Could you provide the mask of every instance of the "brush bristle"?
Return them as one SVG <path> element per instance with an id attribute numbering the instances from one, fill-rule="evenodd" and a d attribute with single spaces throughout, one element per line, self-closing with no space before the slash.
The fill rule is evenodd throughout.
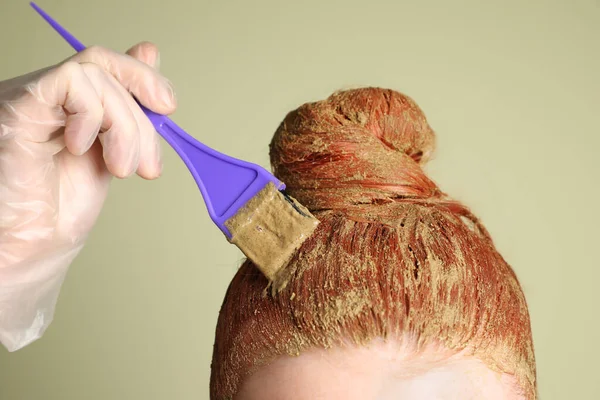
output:
<path id="1" fill-rule="evenodd" d="M 294 253 L 315 230 L 319 222 L 307 209 L 285 193 L 279 191 L 273 183 L 269 183 L 230 219 L 225 224 L 232 236 L 230 242 L 236 245 L 261 271 L 269 280 L 273 280 L 277 274 L 287 263 Z"/>

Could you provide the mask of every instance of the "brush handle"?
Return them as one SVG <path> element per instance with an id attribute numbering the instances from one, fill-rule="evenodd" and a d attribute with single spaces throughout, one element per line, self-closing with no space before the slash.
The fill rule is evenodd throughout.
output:
<path id="1" fill-rule="evenodd" d="M 76 52 L 80 52 L 86 49 L 86 46 L 76 38 L 36 4 L 34 2 L 30 2 L 31 7 L 35 9 L 39 13 L 48 23 Z M 136 99 L 143 112 L 146 114 L 155 127 L 164 123 L 164 119 L 168 117 L 155 113 L 143 106 Z"/>
<path id="2" fill-rule="evenodd" d="M 192 174 L 202 194 L 211 217 L 215 224 L 231 239 L 231 235 L 224 223 L 271 181 L 281 190 L 285 188 L 284 184 L 263 168 L 255 164 L 240 160 L 221 153 L 203 144 L 191 136 L 168 117 L 154 112 L 140 104 L 136 99 L 141 109 L 149 119 L 156 130 L 178 154 Z M 31 1 L 30 5 L 78 52 L 85 50 L 86 46 L 78 40 L 36 4 Z"/>
<path id="3" fill-rule="evenodd" d="M 255 164 L 237 159 L 217 151 L 205 145 L 194 138 L 169 118 L 148 110 L 147 114 L 156 129 L 161 135 L 177 153 L 188 168 L 197 184 L 205 200 L 210 215 L 213 220 L 226 235 L 230 236 L 229 232 L 224 223 L 233 215 L 271 181 L 281 190 L 285 188 L 284 184 L 263 168 Z"/>

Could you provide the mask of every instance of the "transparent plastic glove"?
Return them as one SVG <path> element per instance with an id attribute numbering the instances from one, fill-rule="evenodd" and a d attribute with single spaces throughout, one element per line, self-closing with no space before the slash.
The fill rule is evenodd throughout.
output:
<path id="1" fill-rule="evenodd" d="M 136 173 L 146 179 L 158 178 L 162 167 L 158 137 L 151 124 L 129 93 L 133 94 L 145 106 L 158 113 L 169 114 L 175 110 L 175 96 L 169 81 L 157 72 L 158 50 L 148 42 L 133 46 L 125 55 L 100 48 L 90 48 L 55 66 L 0 83 L 0 342 L 10 351 L 15 351 L 41 337 L 53 318 L 56 301 L 68 267 L 81 249 L 103 206 L 112 176 L 124 178 Z"/>

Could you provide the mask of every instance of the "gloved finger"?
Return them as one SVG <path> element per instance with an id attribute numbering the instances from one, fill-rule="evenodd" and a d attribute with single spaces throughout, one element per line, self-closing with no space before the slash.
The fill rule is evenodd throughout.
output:
<path id="1" fill-rule="evenodd" d="M 140 164 L 137 172 L 140 177 L 147 179 L 154 179 L 159 177 L 162 172 L 162 159 L 160 141 L 159 137 L 151 123 L 134 102 L 132 109 L 140 127 Z M 141 42 L 130 49 L 125 53 L 157 69 L 160 62 L 160 58 L 158 49 L 154 44 L 147 42 Z"/>
<path id="2" fill-rule="evenodd" d="M 117 83 L 116 88 L 120 95 L 124 100 L 136 121 L 139 129 L 139 164 L 136 172 L 141 177 L 147 179 L 154 179 L 159 177 L 162 171 L 162 164 L 160 154 L 160 145 L 158 135 L 150 121 L 146 116 L 130 94 L 126 91 L 124 87 Z"/>
<path id="3" fill-rule="evenodd" d="M 103 155 L 107 168 L 111 174 L 119 178 L 126 178 L 138 169 L 140 154 L 140 129 L 127 100 L 131 98 L 115 78 L 96 64 L 83 62 L 82 67 L 97 92 L 103 107 L 104 113 L 101 127 L 103 131 L 100 135 L 101 142 L 103 146 Z"/>
<path id="4" fill-rule="evenodd" d="M 97 64 L 107 71 L 113 76 L 146 107 L 160 114 L 169 114 L 175 111 L 176 105 L 175 93 L 170 82 L 153 68 L 138 60 L 128 55 L 116 53 L 116 52 L 99 47 L 91 47 L 71 57 L 71 60 L 79 62 L 87 62 Z"/>
<path id="5" fill-rule="evenodd" d="M 95 140 L 102 123 L 104 112 L 102 102 L 93 84 L 80 64 L 73 62 L 68 62 L 48 71 L 42 76 L 36 85 L 29 86 L 28 90 L 35 99 L 44 103 L 51 107 L 61 106 L 67 111 L 64 135 L 66 146 L 70 152 L 76 155 L 84 154 L 91 146 Z"/>
<path id="6" fill-rule="evenodd" d="M 127 50 L 126 54 L 152 67 L 158 71 L 160 68 L 160 54 L 157 46 L 152 43 L 148 42 L 142 42 L 135 45 L 128 50 Z"/>

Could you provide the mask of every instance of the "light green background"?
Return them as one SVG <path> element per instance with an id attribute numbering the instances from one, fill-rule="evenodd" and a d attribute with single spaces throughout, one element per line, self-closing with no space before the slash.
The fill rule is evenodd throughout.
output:
<path id="1" fill-rule="evenodd" d="M 175 83 L 181 105 L 174 119 L 203 142 L 229 154 L 268 166 L 268 140 L 286 112 L 307 101 L 322 99 L 336 89 L 366 85 L 383 86 L 406 92 L 422 106 L 439 137 L 437 157 L 427 169 L 444 190 L 469 204 L 483 219 L 503 253 L 516 270 L 530 303 L 537 357 L 541 399 L 599 399 L 600 324 L 598 319 L 600 264 L 598 255 L 600 114 L 600 6 L 597 0 L 511 1 L 276 1 L 38 0 L 42 6 L 84 42 L 124 50 L 139 40 L 155 41 L 162 50 L 162 70 Z M 136 179 L 116 181 L 97 228 L 70 272 L 59 303 L 55 321 L 42 341 L 12 355 L 0 349 L 0 400 L 197 400 L 206 399 L 214 328 L 221 299 L 242 257 L 210 222 L 200 195 L 184 166 L 165 145 L 166 164 L 163 179 L 151 183 Z M 0 0 L 0 80 L 57 62 L 70 55 L 69 49 L 29 8 L 26 1 Z"/>

